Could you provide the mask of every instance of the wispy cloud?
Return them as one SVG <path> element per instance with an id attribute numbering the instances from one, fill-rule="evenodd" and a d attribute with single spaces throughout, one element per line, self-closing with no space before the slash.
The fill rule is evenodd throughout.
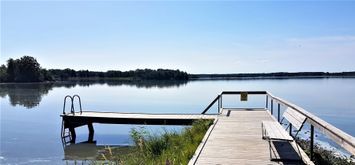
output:
<path id="1" fill-rule="evenodd" d="M 344 43 L 355 42 L 355 35 L 346 35 L 344 36 L 328 36 L 316 37 L 298 38 L 291 38 L 287 40 L 288 42 L 293 43 Z"/>

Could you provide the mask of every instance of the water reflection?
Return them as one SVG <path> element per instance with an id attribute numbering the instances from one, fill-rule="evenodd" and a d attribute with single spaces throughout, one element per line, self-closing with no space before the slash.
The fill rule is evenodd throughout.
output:
<path id="1" fill-rule="evenodd" d="M 40 84 L 40 83 L 33 83 L 29 84 L 1 84 L 0 87 L 0 97 L 4 97 L 8 96 L 10 104 L 14 106 L 18 105 L 23 106 L 29 109 L 38 106 L 41 101 L 43 96 L 47 94 L 53 88 L 53 84 L 47 83 Z"/>
<path id="2" fill-rule="evenodd" d="M 0 97 L 4 98 L 8 96 L 10 104 L 13 106 L 19 105 L 30 109 L 39 105 L 42 99 L 42 97 L 48 94 L 51 89 L 58 87 L 73 88 L 77 86 L 83 86 L 88 87 L 92 85 L 98 84 L 112 86 L 120 86 L 125 85 L 133 87 L 142 88 L 166 88 L 179 87 L 187 84 L 187 81 L 165 81 L 151 80 L 147 81 L 133 80 L 86 80 L 84 81 L 71 81 L 67 82 L 47 83 L 36 83 L 14 84 L 0 84 Z"/>
<path id="3" fill-rule="evenodd" d="M 114 154 L 118 154 L 120 155 L 127 154 L 131 151 L 133 147 L 131 146 L 109 145 L 98 145 L 95 143 L 78 143 L 76 144 L 72 144 L 64 147 L 64 159 L 62 159 L 68 163 L 69 163 L 73 161 L 77 163 L 92 164 L 98 163 L 103 161 L 108 162 L 106 161 L 114 162 L 120 160 L 113 155 Z"/>
<path id="4" fill-rule="evenodd" d="M 118 154 L 124 154 L 130 152 L 128 151 L 132 148 L 131 146 L 107 145 L 98 145 L 95 143 L 80 143 L 76 144 L 72 144 L 64 147 L 64 160 L 67 162 L 76 161 L 74 162 L 89 163 L 89 164 L 103 160 L 115 161 L 114 159 L 110 159 L 111 156 L 113 156 L 112 149 L 118 150 L 122 151 Z M 101 156 L 103 155 L 107 155 L 105 157 Z"/>
<path id="5" fill-rule="evenodd" d="M 97 84 L 112 86 L 120 86 L 125 85 L 140 88 L 164 88 L 179 87 L 183 85 L 186 85 L 188 81 L 186 80 L 173 81 L 171 80 L 117 80 L 93 79 L 89 79 L 87 80 L 75 80 L 69 81 L 70 84 L 75 84 L 81 86 L 88 86 L 92 85 Z"/>
<path id="6" fill-rule="evenodd" d="M 72 144 L 64 147 L 64 160 L 97 160 L 95 159 L 99 156 L 98 154 L 99 152 L 97 151 L 104 149 L 104 145 L 100 147 L 95 144 L 97 143 L 79 143 L 77 144 Z"/>

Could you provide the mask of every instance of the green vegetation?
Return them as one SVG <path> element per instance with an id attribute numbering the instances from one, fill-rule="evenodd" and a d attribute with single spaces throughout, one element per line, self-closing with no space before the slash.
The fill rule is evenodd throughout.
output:
<path id="1" fill-rule="evenodd" d="M 7 66 L 3 65 L 0 66 L 0 82 L 31 82 L 56 81 L 61 81 L 87 79 L 91 80 L 96 79 L 110 80 L 114 79 L 119 80 L 187 80 L 189 75 L 185 72 L 179 70 L 159 69 L 155 70 L 149 69 L 140 69 L 128 71 L 115 71 L 113 70 L 105 72 L 101 72 L 84 70 L 75 71 L 75 70 L 67 68 L 68 69 L 51 69 L 47 70 L 40 67 L 40 65 L 35 58 L 28 56 L 24 56 L 19 59 L 15 59 L 10 58 L 7 62 Z"/>
<path id="2" fill-rule="evenodd" d="M 314 149 L 314 160 L 313 162 L 317 165 L 355 165 L 355 164 L 354 160 L 345 156 L 336 154 L 335 152 L 324 148 L 317 144 L 315 144 Z M 307 140 L 301 139 L 297 139 L 297 143 L 302 147 L 307 154 L 309 156 L 310 156 L 310 152 L 309 150 L 310 146 L 310 142 Z"/>
<path id="3" fill-rule="evenodd" d="M 34 82 L 51 81 L 52 77 L 48 74 L 47 70 L 41 68 L 40 65 L 35 58 L 28 56 L 24 56 L 19 59 L 13 60 L 15 59 L 10 58 L 7 62 L 7 66 L 3 65 L 1 65 L 0 70 L 0 82 Z"/>
<path id="4" fill-rule="evenodd" d="M 128 71 L 116 71 L 112 70 L 105 72 L 100 72 L 84 70 L 75 71 L 75 70 L 66 68 L 68 69 L 63 70 L 59 69 L 50 69 L 49 72 L 53 77 L 53 78 L 57 80 L 61 80 L 84 79 L 106 79 L 113 80 L 111 79 L 122 80 L 187 80 L 189 75 L 185 72 L 179 70 L 161 69 L 154 70 L 150 69 L 139 69 Z"/>
<path id="5" fill-rule="evenodd" d="M 338 77 L 355 77 L 355 72 L 353 71 L 351 72 L 336 72 L 332 73 L 328 72 L 296 72 L 292 73 L 286 72 L 266 73 L 250 73 L 230 74 L 191 74 L 188 78 L 195 79 L 262 79 L 273 78 L 273 79 L 277 78 L 281 79 L 290 78 L 317 78 Z"/>
<path id="6" fill-rule="evenodd" d="M 135 147 L 125 148 L 107 148 L 105 152 L 101 154 L 98 158 L 99 161 L 113 162 L 117 164 L 150 164 L 154 165 L 159 164 L 187 164 L 192 157 L 205 134 L 209 127 L 214 121 L 208 120 L 199 120 L 194 122 L 192 126 L 184 129 L 179 133 L 175 132 L 169 132 L 165 131 L 162 135 L 151 135 L 143 126 L 139 129 L 131 129 L 131 137 L 135 143 Z"/>
<path id="7" fill-rule="evenodd" d="M 189 74 L 183 71 L 167 69 L 159 69 L 155 70 L 151 69 L 139 69 L 127 71 L 110 70 L 106 72 L 83 70 L 78 71 L 71 69 L 51 69 L 47 70 L 40 67 L 40 65 L 35 58 L 28 56 L 24 56 L 19 59 L 15 59 L 10 58 L 7 62 L 7 65 L 0 65 L 0 82 L 32 82 L 55 81 L 70 81 L 74 80 L 78 81 L 93 80 L 129 80 L 133 81 L 140 80 L 181 80 L 185 81 L 191 79 L 202 79 L 200 80 L 209 79 L 260 79 L 277 78 L 281 79 L 288 78 L 316 78 L 339 77 L 355 77 L 355 72 L 337 72 L 333 73 L 325 72 L 300 72 L 290 73 L 286 72 L 268 73 L 251 73 L 229 74 Z"/>

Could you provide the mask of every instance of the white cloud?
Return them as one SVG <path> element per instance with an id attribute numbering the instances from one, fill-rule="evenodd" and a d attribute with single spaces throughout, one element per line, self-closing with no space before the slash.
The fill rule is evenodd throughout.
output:
<path id="1" fill-rule="evenodd" d="M 355 42 L 355 35 L 349 35 L 345 36 L 327 36 L 317 37 L 299 38 L 291 38 L 287 40 L 291 43 L 319 43 L 344 43 Z"/>

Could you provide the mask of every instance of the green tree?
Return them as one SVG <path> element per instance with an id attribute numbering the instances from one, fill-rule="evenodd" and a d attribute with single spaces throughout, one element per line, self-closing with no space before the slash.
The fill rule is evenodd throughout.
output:
<path id="1" fill-rule="evenodd" d="M 7 80 L 7 69 L 5 65 L 1 65 L 0 68 L 0 82 L 6 82 Z"/>
<path id="2" fill-rule="evenodd" d="M 15 82 L 15 76 L 16 68 L 15 59 L 14 61 L 11 57 L 7 62 L 7 81 L 13 82 L 14 80 Z"/>
<path id="3" fill-rule="evenodd" d="M 41 81 L 41 70 L 40 65 L 35 58 L 28 56 L 24 56 L 17 60 L 16 61 L 16 66 L 17 70 L 16 74 L 15 81 L 22 82 L 34 82 L 43 81 L 43 78 Z"/>
<path id="4" fill-rule="evenodd" d="M 41 73 L 41 69 L 40 65 L 35 58 L 28 56 L 24 56 L 19 59 L 13 60 L 11 57 L 7 62 L 7 71 L 6 69 L 7 77 L 7 81 L 12 82 L 36 82 L 43 81 L 44 77 Z"/>
<path id="5" fill-rule="evenodd" d="M 41 80 L 48 81 L 53 81 L 53 78 L 51 74 L 48 70 L 44 69 L 41 69 Z"/>

